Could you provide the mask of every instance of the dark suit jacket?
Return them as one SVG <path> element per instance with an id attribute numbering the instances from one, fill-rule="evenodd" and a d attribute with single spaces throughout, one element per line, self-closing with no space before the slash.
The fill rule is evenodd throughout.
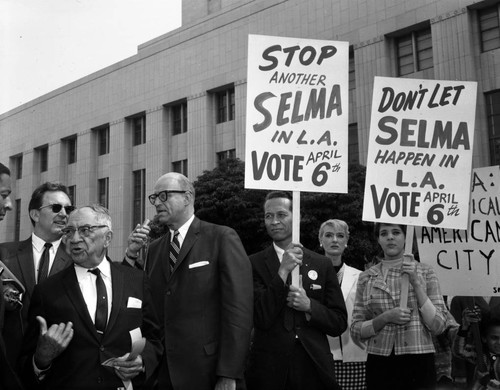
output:
<path id="1" fill-rule="evenodd" d="M 24 353 L 26 359 L 24 380 L 29 388 L 35 388 L 38 382 L 34 375 L 32 360 L 39 333 L 39 327 L 35 317 L 39 315 L 46 319 L 48 328 L 51 324 L 71 321 L 73 323 L 74 335 L 66 350 L 54 360 L 45 378 L 39 383 L 41 388 L 52 389 L 115 389 L 124 385 L 112 369 L 100 365 L 109 358 L 121 356 L 131 351 L 131 341 L 129 331 L 141 327 L 142 335 L 148 340 L 142 356 L 146 370 L 146 374 L 141 374 L 133 380 L 134 389 L 142 388 L 146 377 L 151 375 L 156 368 L 161 354 L 160 332 L 151 296 L 148 280 L 142 271 L 111 262 L 112 292 L 112 308 L 106 329 L 102 337 L 97 332 L 90 316 L 78 283 L 74 267 L 70 267 L 41 283 L 35 287 L 29 312 L 29 326 L 25 340 Z M 133 307 L 128 304 L 130 296 L 142 301 L 141 308 Z"/>
<path id="2" fill-rule="evenodd" d="M 195 217 L 182 244 L 176 267 L 171 276 L 168 262 L 170 238 L 169 234 L 151 243 L 146 260 L 146 271 L 151 281 L 154 301 L 164 330 L 165 356 L 168 362 L 168 371 L 175 390 L 213 390 L 217 377 L 243 378 L 244 365 L 247 354 L 252 324 L 252 280 L 250 263 L 238 235 L 233 229 L 201 221 Z M 167 370 L 167 366 L 163 363 L 159 370 Z M 196 262 L 200 267 L 192 267 Z M 160 377 L 166 374 L 160 371 Z"/>
<path id="3" fill-rule="evenodd" d="M 26 291 L 22 298 L 23 306 L 21 311 L 6 311 L 3 333 L 6 345 L 7 353 L 10 361 L 13 366 L 18 366 L 18 360 L 24 335 L 27 325 L 29 308 L 33 291 L 36 284 L 35 275 L 35 270 L 33 256 L 32 241 L 31 236 L 27 240 L 2 244 L 2 248 L 9 253 L 8 257 L 4 260 L 5 264 L 24 286 Z M 49 276 L 53 275 L 65 268 L 73 264 L 70 256 L 66 254 L 63 243 L 61 242 L 52 265 Z"/>
<path id="4" fill-rule="evenodd" d="M 0 390 L 18 390 L 22 389 L 21 384 L 16 375 L 8 360 L 4 340 L 2 335 L 0 333 Z M 0 280 L 0 329 L 2 329 L 4 321 L 4 309 L 3 290 L 3 286 L 1 278 Z"/>
<path id="5" fill-rule="evenodd" d="M 323 383 L 330 389 L 338 388 L 335 379 L 333 357 L 331 353 L 326 335 L 335 336 L 341 335 L 347 327 L 347 316 L 345 304 L 335 271 L 329 259 L 304 248 L 303 264 L 300 269 L 303 287 L 311 301 L 311 316 L 309 322 L 304 312 L 287 307 L 288 286 L 284 284 L 278 273 L 280 264 L 274 246 L 250 256 L 253 272 L 254 294 L 254 337 L 246 377 L 248 389 L 263 390 L 284 390 L 290 358 L 296 341 L 296 334 L 316 367 Z M 293 319 L 294 328 L 288 331 L 285 327 L 285 317 Z"/>

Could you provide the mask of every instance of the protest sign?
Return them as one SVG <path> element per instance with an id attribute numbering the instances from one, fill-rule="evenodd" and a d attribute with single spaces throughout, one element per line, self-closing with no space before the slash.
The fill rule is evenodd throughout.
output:
<path id="1" fill-rule="evenodd" d="M 363 220 L 404 224 L 466 229 L 467 225 L 470 175 L 471 170 L 477 82 L 446 81 L 375 77 L 374 85 L 363 213 Z"/>
<path id="2" fill-rule="evenodd" d="M 248 54 L 245 187 L 261 189 L 347 193 L 348 137 L 348 42 L 341 42 L 254 35 L 250 35 Z"/>
<path id="3" fill-rule="evenodd" d="M 420 261 L 431 265 L 436 272 L 440 283 L 442 293 L 446 295 L 489 296 L 500 296 L 500 183 L 500 166 L 473 169 L 472 178 L 469 224 L 467 230 L 447 229 L 432 227 L 420 227 L 416 229 Z"/>

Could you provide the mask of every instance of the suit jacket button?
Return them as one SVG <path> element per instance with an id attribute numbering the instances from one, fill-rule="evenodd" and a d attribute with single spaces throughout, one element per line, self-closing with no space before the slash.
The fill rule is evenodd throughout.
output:
<path id="1" fill-rule="evenodd" d="M 102 383 L 102 381 L 103 381 L 101 377 L 98 377 L 97 380 L 98 383 Z"/>
<path id="2" fill-rule="evenodd" d="M 105 348 L 105 347 L 101 345 L 99 349 L 100 349 L 101 352 L 104 352 Z"/>
<path id="3" fill-rule="evenodd" d="M 165 293 L 169 296 L 171 295 L 171 291 L 169 290 Z"/>

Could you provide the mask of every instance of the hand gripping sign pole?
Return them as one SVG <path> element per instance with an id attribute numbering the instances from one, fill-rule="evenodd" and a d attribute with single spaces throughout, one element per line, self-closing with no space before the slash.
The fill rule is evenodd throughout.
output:
<path id="1" fill-rule="evenodd" d="M 293 220 L 292 231 L 292 243 L 300 243 L 300 191 L 293 191 L 292 196 L 293 205 L 292 216 Z M 300 271 L 300 267 L 296 266 L 292 271 L 291 277 L 293 286 L 299 287 L 300 282 L 299 281 Z"/>

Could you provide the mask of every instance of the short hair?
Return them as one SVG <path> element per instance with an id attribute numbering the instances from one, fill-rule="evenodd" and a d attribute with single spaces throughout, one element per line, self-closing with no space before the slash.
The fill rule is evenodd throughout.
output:
<path id="1" fill-rule="evenodd" d="M 318 236 L 321 241 L 322 236 L 323 238 L 325 227 L 329 226 L 333 228 L 339 228 L 343 230 L 346 235 L 347 238 L 349 238 L 349 227 L 347 223 L 345 221 L 337 219 L 329 219 L 321 224 Z"/>
<path id="2" fill-rule="evenodd" d="M 55 182 L 46 182 L 36 188 L 32 194 L 28 207 L 29 212 L 35 209 L 39 209 L 42 205 L 44 194 L 48 192 L 62 192 L 66 194 L 70 198 L 67 187 L 61 183 Z M 33 226 L 35 226 L 35 221 L 30 217 Z"/>
<path id="3" fill-rule="evenodd" d="M 6 166 L 4 164 L 0 163 L 0 175 L 2 174 L 6 174 L 10 176 L 11 174 L 10 169 Z"/>
<path id="4" fill-rule="evenodd" d="M 185 176 L 181 174 L 180 173 L 177 177 L 177 179 L 179 182 L 183 190 L 185 190 L 191 192 L 193 196 L 193 200 L 195 197 L 195 189 L 193 185 L 189 179 Z"/>
<path id="5" fill-rule="evenodd" d="M 406 237 L 406 230 L 407 226 L 403 224 L 392 223 L 386 222 L 376 222 L 374 226 L 374 232 L 375 238 L 378 238 L 379 236 L 380 230 L 382 225 L 392 225 L 399 226 L 403 232 Z"/>
<path id="6" fill-rule="evenodd" d="M 103 206 L 99 204 L 91 204 L 79 207 L 74 211 L 82 210 L 80 209 L 88 208 L 92 210 L 96 215 L 97 223 L 104 225 L 105 225 L 110 229 L 108 230 L 112 230 L 112 220 L 108 209 Z"/>
<path id="7" fill-rule="evenodd" d="M 290 201 L 290 211 L 294 210 L 293 209 L 293 199 L 290 193 L 285 191 L 270 191 L 266 196 L 264 202 L 264 207 L 268 200 L 279 198 L 283 198 L 291 200 Z"/>

